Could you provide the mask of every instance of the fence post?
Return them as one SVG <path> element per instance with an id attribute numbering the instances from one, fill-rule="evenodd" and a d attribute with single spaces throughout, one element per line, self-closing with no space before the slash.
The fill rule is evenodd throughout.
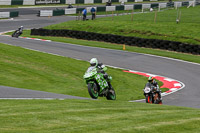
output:
<path id="1" fill-rule="evenodd" d="M 179 21 L 180 23 L 181 16 L 181 12 L 180 10 L 179 17 Z"/>
<path id="2" fill-rule="evenodd" d="M 112 12 L 112 22 L 113 20 L 113 10 Z"/>
<path id="3" fill-rule="evenodd" d="M 80 20 L 80 12 L 79 10 L 78 16 L 78 20 Z"/>
<path id="4" fill-rule="evenodd" d="M 157 14 L 157 10 L 156 9 L 154 19 L 154 23 L 156 23 Z"/>
<path id="5" fill-rule="evenodd" d="M 133 13 L 134 11 L 132 9 L 131 17 L 131 21 L 133 21 Z"/>

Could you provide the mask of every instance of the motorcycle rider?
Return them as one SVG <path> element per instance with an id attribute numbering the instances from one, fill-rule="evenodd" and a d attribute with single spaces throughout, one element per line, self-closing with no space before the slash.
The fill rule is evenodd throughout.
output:
<path id="1" fill-rule="evenodd" d="M 22 34 L 23 30 L 23 26 L 21 26 L 16 30 L 15 31 L 12 35 L 12 37 L 16 37 L 17 38 Z"/>
<path id="2" fill-rule="evenodd" d="M 20 35 L 21 35 L 23 31 L 23 26 L 21 26 L 18 28 Z"/>
<path id="3" fill-rule="evenodd" d="M 90 61 L 90 65 L 97 68 L 97 71 L 101 73 L 105 74 L 105 72 L 107 69 L 108 68 L 104 65 L 102 64 L 104 63 L 99 63 L 97 59 L 96 58 L 92 58 Z"/>
<path id="4" fill-rule="evenodd" d="M 159 86 L 155 80 L 154 77 L 150 76 L 148 79 L 148 81 L 152 86 L 156 88 L 156 92 L 158 92 L 160 100 L 162 100 L 161 93 L 161 89 L 160 91 Z"/>
<path id="5" fill-rule="evenodd" d="M 103 77 L 107 80 L 109 87 L 110 85 L 109 79 L 112 77 L 108 76 L 107 72 L 106 74 L 107 68 L 104 64 L 103 66 L 103 63 L 99 63 L 97 59 L 96 58 L 92 58 L 90 61 L 90 65 L 97 68 L 97 72 L 100 73 L 101 73 L 105 76 Z"/>

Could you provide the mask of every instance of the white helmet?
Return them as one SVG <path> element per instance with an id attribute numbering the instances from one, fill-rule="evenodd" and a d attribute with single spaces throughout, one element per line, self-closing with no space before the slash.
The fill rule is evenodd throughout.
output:
<path id="1" fill-rule="evenodd" d="M 90 65 L 93 66 L 97 66 L 98 62 L 99 61 L 95 58 L 92 58 L 90 61 Z"/>

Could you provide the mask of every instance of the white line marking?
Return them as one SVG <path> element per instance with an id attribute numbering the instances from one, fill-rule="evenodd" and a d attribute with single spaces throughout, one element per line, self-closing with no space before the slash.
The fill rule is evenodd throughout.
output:
<path id="1" fill-rule="evenodd" d="M 163 79 L 170 82 L 175 81 L 172 79 L 167 78 Z"/>
<path id="2" fill-rule="evenodd" d="M 138 102 L 146 100 L 144 99 L 139 99 L 141 100 L 137 100 L 129 101 L 130 102 Z"/>
<path id="3" fill-rule="evenodd" d="M 145 74 L 152 77 L 156 77 L 157 75 L 147 73 Z"/>
<path id="4" fill-rule="evenodd" d="M 174 91 L 175 91 L 179 88 L 172 88 L 169 90 Z"/>
<path id="5" fill-rule="evenodd" d="M 174 86 L 177 87 L 182 85 L 179 83 L 175 83 Z"/>

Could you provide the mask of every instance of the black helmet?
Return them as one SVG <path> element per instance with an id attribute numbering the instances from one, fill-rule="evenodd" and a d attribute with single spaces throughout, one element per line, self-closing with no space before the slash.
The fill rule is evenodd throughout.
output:
<path id="1" fill-rule="evenodd" d="M 154 78 L 154 77 L 151 76 L 148 78 L 148 82 L 152 82 Z"/>

